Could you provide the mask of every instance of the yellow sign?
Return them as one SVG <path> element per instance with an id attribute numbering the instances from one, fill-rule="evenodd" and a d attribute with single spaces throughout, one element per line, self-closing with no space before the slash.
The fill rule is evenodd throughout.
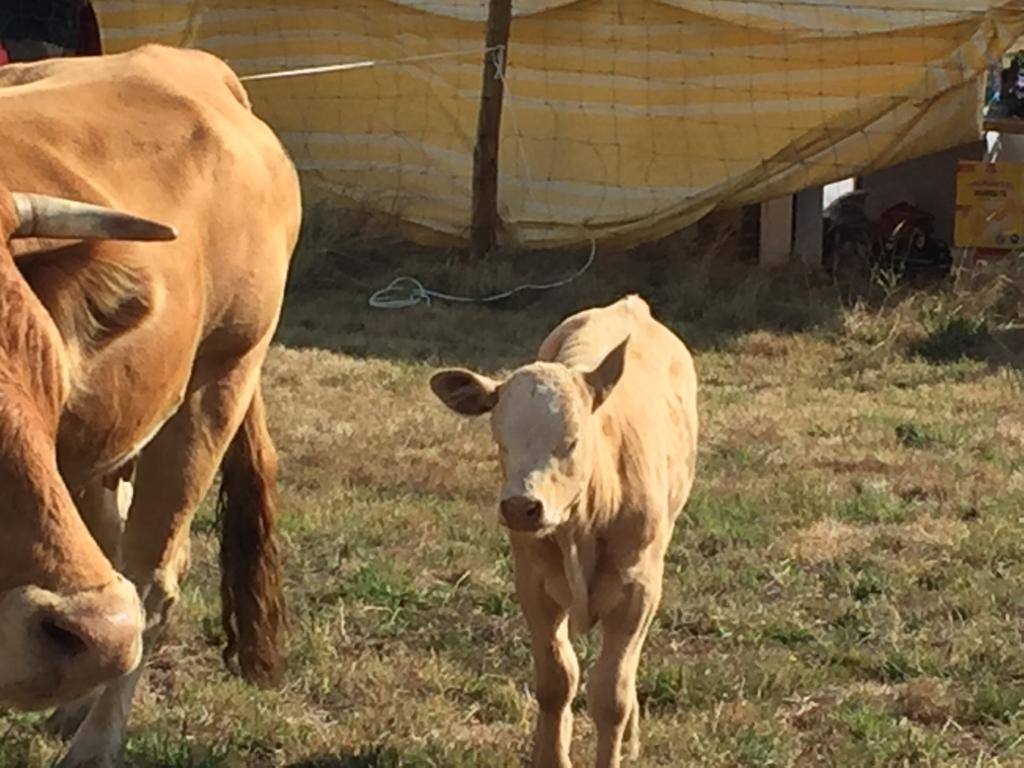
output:
<path id="1" fill-rule="evenodd" d="M 955 244 L 960 247 L 1012 249 L 1024 246 L 1024 164 L 961 161 L 958 165 L 956 199 Z"/>

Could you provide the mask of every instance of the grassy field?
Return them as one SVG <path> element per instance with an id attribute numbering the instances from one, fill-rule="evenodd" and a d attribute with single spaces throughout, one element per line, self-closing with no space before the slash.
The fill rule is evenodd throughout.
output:
<path id="1" fill-rule="evenodd" d="M 585 254 L 521 259 L 516 270 L 455 272 L 435 254 L 398 253 L 386 243 L 364 245 L 355 257 L 320 241 L 300 263 L 265 378 L 273 433 L 282 456 L 282 503 L 292 629 L 289 678 L 281 691 L 256 692 L 229 676 L 221 667 L 215 540 L 208 506 L 195 523 L 194 570 L 167 640 L 154 657 L 134 714 L 127 762 L 140 766 L 282 766 L 320 768 L 519 766 L 527 753 L 534 714 L 527 636 L 511 592 L 508 548 L 493 516 L 497 471 L 485 421 L 458 420 L 430 398 L 425 382 L 434 366 L 455 363 L 494 372 L 527 361 L 549 328 L 570 312 L 638 289 L 695 350 L 701 378 L 702 440 L 697 485 L 674 536 L 662 609 L 651 635 L 640 674 L 645 766 L 1024 766 L 1024 346 L 1005 322 L 1024 319 L 1021 263 L 1007 269 L 1010 279 L 971 272 L 952 285 L 913 294 L 878 279 L 861 300 L 831 285 L 673 252 L 671 244 L 623 258 L 600 252 L 595 268 L 571 287 L 486 308 L 438 304 L 391 312 L 369 309 L 366 296 L 399 273 L 427 276 L 435 287 L 477 291 L 552 272 L 570 272 Z M 50 765 L 61 747 L 42 735 L 38 715 L 0 715 L 0 768 Z M 575 761 L 585 767 L 593 754 L 593 732 L 579 696 Z M 597 648 L 593 638 L 577 648 L 586 663 Z"/>

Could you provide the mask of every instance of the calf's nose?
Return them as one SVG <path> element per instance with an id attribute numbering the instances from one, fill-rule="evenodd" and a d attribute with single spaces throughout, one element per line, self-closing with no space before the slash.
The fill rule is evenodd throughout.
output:
<path id="1" fill-rule="evenodd" d="M 536 531 L 542 527 L 544 506 L 542 502 L 535 498 L 527 496 L 514 496 L 501 500 L 500 505 L 500 513 L 503 524 L 511 530 L 524 531 Z"/>

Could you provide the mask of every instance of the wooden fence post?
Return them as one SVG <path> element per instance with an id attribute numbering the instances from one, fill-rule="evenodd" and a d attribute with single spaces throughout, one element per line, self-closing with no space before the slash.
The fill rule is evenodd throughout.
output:
<path id="1" fill-rule="evenodd" d="M 471 236 L 471 257 L 475 260 L 485 258 L 495 246 L 498 223 L 498 162 L 505 67 L 512 15 L 512 0 L 489 0 L 483 75 L 473 170 Z"/>

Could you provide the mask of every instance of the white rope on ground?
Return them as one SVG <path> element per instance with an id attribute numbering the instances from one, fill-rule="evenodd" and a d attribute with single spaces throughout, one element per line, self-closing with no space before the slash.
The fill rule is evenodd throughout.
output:
<path id="1" fill-rule="evenodd" d="M 397 65 L 427 61 L 445 58 L 455 58 L 475 54 L 485 54 L 504 49 L 503 44 L 489 47 L 477 48 L 417 55 L 399 59 L 381 60 L 368 60 L 278 71 L 255 74 L 240 77 L 240 81 L 247 82 L 258 81 L 346 71 L 381 66 Z"/>
<path id="2" fill-rule="evenodd" d="M 591 239 L 591 249 L 588 257 L 583 266 L 570 276 L 564 279 L 548 283 L 538 284 L 526 283 L 502 292 L 482 297 L 468 297 L 449 294 L 426 288 L 418 279 L 406 276 L 397 277 L 385 288 L 377 291 L 369 298 L 369 306 L 380 309 L 404 309 L 423 303 L 430 305 L 433 299 L 461 303 L 489 303 L 510 297 L 524 290 L 548 290 L 568 285 L 584 274 L 593 263 L 597 248 L 595 239 Z"/>

